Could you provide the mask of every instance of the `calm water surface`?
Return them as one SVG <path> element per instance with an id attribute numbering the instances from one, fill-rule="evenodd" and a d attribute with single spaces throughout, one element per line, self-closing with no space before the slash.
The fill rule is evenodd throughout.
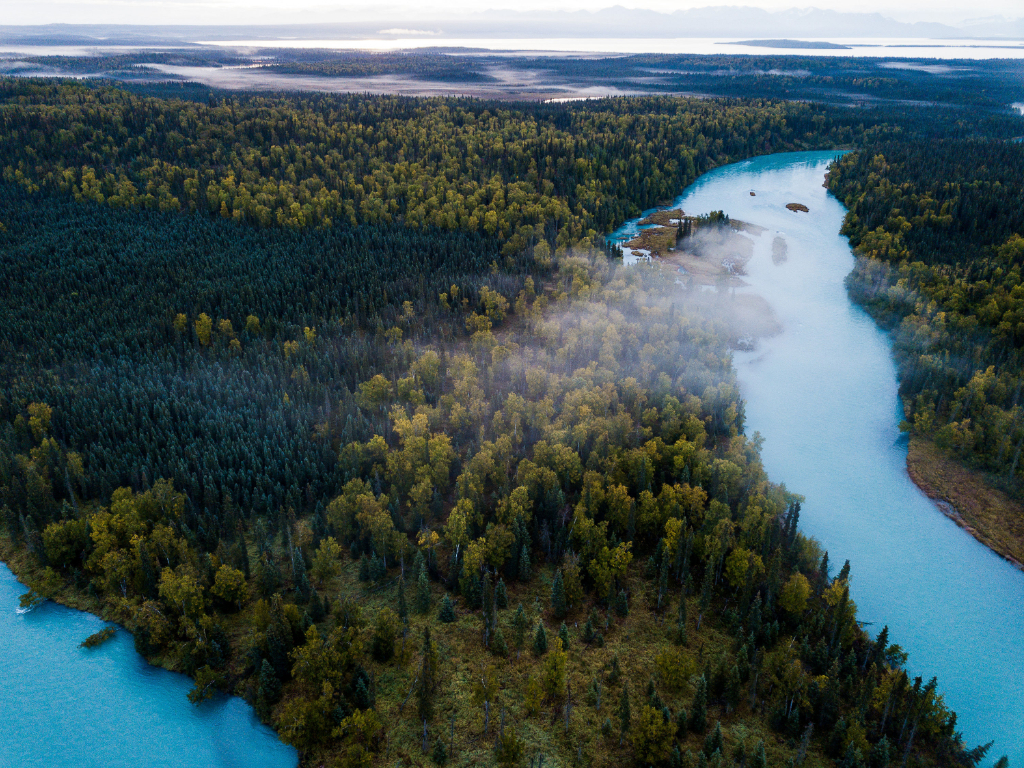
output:
<path id="1" fill-rule="evenodd" d="M 806 497 L 800 520 L 803 531 L 822 542 L 836 571 L 848 557 L 852 564 L 852 594 L 862 618 L 876 631 L 888 623 L 892 639 L 910 652 L 910 672 L 929 678 L 935 674 L 968 745 L 996 740 L 988 764 L 1004 752 L 1017 767 L 1024 762 L 1024 575 L 958 528 L 910 481 L 905 466 L 907 447 L 900 434 L 896 373 L 887 337 L 864 312 L 850 303 L 843 282 L 855 262 L 847 240 L 838 234 L 845 210 L 822 186 L 827 164 L 836 152 L 776 154 L 724 167 L 702 177 L 676 201 L 690 215 L 722 208 L 732 217 L 769 228 L 756 240 L 755 255 L 747 267 L 749 288 L 768 299 L 784 328 L 782 335 L 761 342 L 754 352 L 736 354 L 735 361 L 746 406 L 747 432 L 764 435 L 763 461 L 771 477 Z M 788 260 L 777 267 L 771 260 L 771 243 L 777 234 L 788 242 Z M 811 213 L 792 213 L 783 206 L 791 201 L 806 204 Z"/>
<path id="2" fill-rule="evenodd" d="M 17 614 L 18 598 L 27 589 L 0 563 L 0 710 L 3 720 L 0 738 L 0 765 L 4 768 L 137 768 L 295 768 L 298 755 L 257 720 L 252 709 L 238 697 L 220 697 L 194 708 L 185 697 L 192 683 L 184 676 L 151 666 L 135 652 L 131 636 L 122 629 L 106 644 L 91 650 L 78 648 L 81 641 L 107 624 L 99 618 L 49 602 L 26 614 Z"/>

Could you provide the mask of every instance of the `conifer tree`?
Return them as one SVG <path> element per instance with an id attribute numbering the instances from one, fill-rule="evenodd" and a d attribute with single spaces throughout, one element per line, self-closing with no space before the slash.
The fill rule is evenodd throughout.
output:
<path id="1" fill-rule="evenodd" d="M 498 583 L 495 589 L 495 593 L 494 597 L 497 608 L 502 609 L 506 609 L 508 606 L 508 598 L 506 586 L 503 579 L 499 579 Z"/>
<path id="2" fill-rule="evenodd" d="M 354 705 L 358 709 L 364 710 L 373 708 L 373 698 L 365 678 L 361 675 L 357 680 L 354 690 L 353 701 Z"/>
<path id="3" fill-rule="evenodd" d="M 488 646 L 490 636 L 496 623 L 494 595 L 494 591 L 491 585 L 491 577 L 489 573 L 485 573 L 482 582 L 482 598 L 483 606 L 482 615 L 484 644 Z"/>
<path id="4" fill-rule="evenodd" d="M 269 719 L 272 706 L 280 697 L 281 684 L 268 660 L 263 659 L 258 678 L 256 709 L 258 716 L 265 721 Z"/>
<path id="5" fill-rule="evenodd" d="M 617 714 L 619 719 L 620 729 L 620 738 L 619 742 L 621 746 L 624 737 L 630 726 L 631 716 L 630 703 L 628 685 L 623 685 L 622 691 L 620 696 Z"/>
<path id="6" fill-rule="evenodd" d="M 703 616 L 707 611 L 710 605 L 713 588 L 713 569 L 707 566 L 702 583 L 700 599 L 700 612 L 698 617 L 697 628 L 699 629 Z"/>
<path id="7" fill-rule="evenodd" d="M 758 742 L 758 746 L 755 752 L 751 768 L 768 768 L 768 764 L 765 749 L 764 741 L 762 740 Z"/>
<path id="8" fill-rule="evenodd" d="M 435 662 L 429 625 L 424 630 L 422 652 L 422 661 L 417 691 L 418 713 L 420 721 L 431 721 L 433 713 L 433 707 L 434 691 L 436 683 L 435 676 Z"/>
<path id="9" fill-rule="evenodd" d="M 668 558 L 664 556 L 661 560 L 661 564 L 659 573 L 658 590 L 657 611 L 661 610 L 662 604 L 667 595 L 668 583 Z"/>
<path id="10" fill-rule="evenodd" d="M 847 746 L 843 758 L 839 764 L 839 768 L 863 768 L 863 762 L 861 753 L 852 740 Z"/>
<path id="11" fill-rule="evenodd" d="M 529 552 L 527 545 L 524 543 L 521 549 L 519 558 L 518 577 L 521 582 L 528 582 L 531 577 L 531 566 Z"/>
<path id="12" fill-rule="evenodd" d="M 566 615 L 566 598 L 563 577 L 560 569 L 556 574 L 552 587 L 551 598 L 552 607 L 555 617 L 561 619 Z"/>
<path id="13" fill-rule="evenodd" d="M 533 650 L 535 655 L 540 656 L 547 652 L 548 646 L 546 631 L 542 622 L 538 622 L 534 637 Z"/>
<path id="14" fill-rule="evenodd" d="M 436 765 L 441 766 L 445 765 L 448 759 L 447 750 L 442 739 L 438 737 L 435 741 L 433 749 L 431 753 L 431 758 Z"/>
<path id="15" fill-rule="evenodd" d="M 419 613 L 424 614 L 430 612 L 431 602 L 431 596 L 427 571 L 425 563 L 421 563 L 418 579 L 416 598 L 416 608 Z"/>
<path id="16" fill-rule="evenodd" d="M 617 594 L 615 602 L 615 612 L 621 617 L 627 616 L 629 612 L 628 598 L 624 589 Z"/>
<path id="17" fill-rule="evenodd" d="M 621 672 L 618 655 L 617 653 L 612 657 L 611 668 L 608 675 L 608 681 L 609 685 L 616 685 L 621 677 Z"/>
<path id="18" fill-rule="evenodd" d="M 308 609 L 309 615 L 314 623 L 319 623 L 325 618 L 327 611 L 327 607 L 315 587 L 312 591 Z"/>
<path id="19" fill-rule="evenodd" d="M 889 768 L 891 757 L 891 751 L 889 742 L 887 736 L 883 736 L 873 747 L 869 757 L 869 764 L 870 768 Z M 1008 761 L 1004 757 L 1000 762 Z M 998 762 L 996 768 L 1000 768 Z"/>
<path id="20" fill-rule="evenodd" d="M 689 725 L 689 730 L 694 733 L 701 734 L 705 733 L 707 729 L 707 719 L 708 685 L 706 676 L 702 675 L 699 680 L 698 684 L 690 710 Z"/>
<path id="21" fill-rule="evenodd" d="M 444 623 L 452 623 L 456 620 L 456 616 L 454 604 L 449 595 L 445 592 L 438 615 L 439 620 Z"/>
<path id="22" fill-rule="evenodd" d="M 596 635 L 592 620 L 589 616 L 584 627 L 582 637 L 584 642 L 588 645 L 594 641 Z"/>
<path id="23" fill-rule="evenodd" d="M 508 656 L 508 647 L 502 630 L 499 625 L 495 630 L 490 645 L 491 652 L 498 656 L 503 657 Z"/>
<path id="24" fill-rule="evenodd" d="M 408 623 L 408 608 L 406 596 L 405 581 L 404 576 L 400 576 L 398 584 L 398 615 L 402 622 Z"/>
<path id="25" fill-rule="evenodd" d="M 569 646 L 569 634 L 567 626 L 564 621 L 562 623 L 558 635 L 562 642 L 563 649 L 568 650 Z"/>
<path id="26" fill-rule="evenodd" d="M 526 634 L 528 628 L 528 624 L 522 604 L 520 603 L 513 618 L 513 641 L 517 649 L 522 649 L 525 643 Z"/>
<path id="27" fill-rule="evenodd" d="M 685 594 L 681 594 L 676 630 L 676 642 L 681 645 L 687 645 L 688 641 L 688 635 L 686 626 L 687 618 L 687 611 L 686 598 Z"/>
<path id="28" fill-rule="evenodd" d="M 717 721 L 715 727 L 707 736 L 704 743 L 703 751 L 710 759 L 716 751 L 721 752 L 723 749 L 723 739 L 720 721 Z"/>

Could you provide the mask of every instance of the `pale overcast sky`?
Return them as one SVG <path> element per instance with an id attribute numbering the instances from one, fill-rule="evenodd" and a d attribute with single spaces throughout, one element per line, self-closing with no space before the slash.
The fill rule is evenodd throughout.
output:
<path id="1" fill-rule="evenodd" d="M 722 5 L 753 6 L 773 11 L 798 7 L 790 0 L 736 0 L 726 3 L 703 0 L 650 0 L 598 3 L 574 0 L 461 0 L 416 2 L 412 0 L 385 0 L 381 2 L 356 2 L 326 3 L 321 0 L 135 0 L 0 0 L 0 24 L 97 23 L 152 24 L 299 23 L 381 19 L 399 26 L 404 19 L 422 19 L 489 9 L 542 10 L 588 10 L 617 4 L 669 12 L 681 9 Z M 854 12 L 878 12 L 900 21 L 937 21 L 954 24 L 964 21 L 1002 16 L 1014 19 L 1024 17 L 1024 2 L 1020 0 L 985 0 L 967 3 L 955 0 L 817 0 L 812 7 Z"/>

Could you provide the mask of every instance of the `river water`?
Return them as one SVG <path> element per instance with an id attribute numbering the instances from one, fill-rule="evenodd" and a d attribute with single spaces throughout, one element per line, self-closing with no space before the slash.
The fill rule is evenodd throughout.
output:
<path id="1" fill-rule="evenodd" d="M 746 430 L 764 435 L 763 462 L 772 479 L 805 496 L 800 527 L 824 546 L 836 571 L 847 558 L 852 566 L 851 592 L 862 619 L 876 632 L 888 623 L 891 638 L 910 653 L 908 670 L 927 679 L 936 674 L 947 704 L 958 713 L 958 726 L 969 746 L 995 740 L 988 764 L 1004 753 L 1019 767 L 1024 761 L 1024 575 L 957 527 L 911 482 L 905 468 L 907 445 L 900 433 L 896 373 L 888 338 L 862 310 L 851 304 L 843 284 L 855 261 L 847 240 L 839 234 L 845 208 L 821 186 L 833 151 L 770 155 L 720 168 L 699 178 L 676 202 L 690 215 L 722 209 L 732 217 L 768 228 L 755 242 L 754 256 L 747 266 L 749 288 L 769 301 L 784 329 L 780 335 L 760 342 L 753 352 L 737 353 L 734 358 L 746 407 Z M 788 242 L 788 259 L 780 265 L 772 263 L 772 240 L 779 234 Z M 805 203 L 810 213 L 792 212 L 784 207 L 789 202 Z M 636 230 L 634 221 L 619 234 Z"/>
<path id="2" fill-rule="evenodd" d="M 97 617 L 48 602 L 24 615 L 16 611 L 19 596 L 27 589 L 0 563 L 0 713 L 4 713 L 0 734 L 0 766 L 26 768 L 137 768 L 295 768 L 297 754 L 257 720 L 252 709 L 241 698 L 222 696 L 194 708 L 185 698 L 192 685 L 186 677 L 149 665 L 134 649 L 131 636 L 120 628 L 113 639 L 95 649 L 81 649 L 78 643 L 107 624 Z"/>

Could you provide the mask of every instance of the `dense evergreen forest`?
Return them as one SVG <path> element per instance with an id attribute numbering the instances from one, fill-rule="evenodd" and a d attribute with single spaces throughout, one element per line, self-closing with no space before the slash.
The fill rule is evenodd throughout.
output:
<path id="1" fill-rule="evenodd" d="M 964 746 L 935 682 L 907 676 L 903 651 L 882 631 L 873 640 L 857 623 L 848 563 L 838 570 L 798 528 L 800 498 L 766 478 L 756 436 L 746 436 L 727 329 L 710 318 L 727 293 L 678 290 L 653 267 L 624 267 L 601 247 L 601 233 L 718 164 L 765 151 L 896 139 L 901 126 L 865 127 L 859 115 L 807 105 L 642 98 L 564 106 L 362 97 L 242 97 L 203 103 L 138 96 L 107 87 L 0 81 L 0 157 L 7 183 L 0 191 L 0 552 L 33 587 L 24 602 L 57 596 L 124 622 L 147 657 L 193 676 L 197 704 L 220 689 L 244 696 L 309 765 L 491 764 L 715 766 L 839 765 L 843 768 L 979 764 L 987 749 Z"/>
<path id="2" fill-rule="evenodd" d="M 830 173 L 829 187 L 850 209 L 843 229 L 862 258 L 850 278 L 851 294 L 885 325 L 892 328 L 909 430 L 928 438 L 971 465 L 985 469 L 1017 496 L 1024 491 L 1022 383 L 1024 376 L 1024 305 L 1022 301 L 1021 272 L 1024 264 L 1024 146 L 1017 141 L 937 141 L 880 143 L 845 157 Z"/>
<path id="3" fill-rule="evenodd" d="M 750 155 L 774 151 L 850 144 L 866 130 L 856 116 L 830 112 L 807 104 L 730 103 L 701 100 L 626 99 L 567 105 L 535 105 L 520 108 L 465 99 L 419 100 L 395 97 L 329 96 L 224 99 L 210 105 L 139 97 L 119 90 L 41 81 L 0 81 L 0 160 L 5 180 L 118 206 L 176 210 L 209 210 L 224 217 L 267 226 L 398 223 L 482 232 L 504 238 L 506 253 L 520 252 L 541 234 L 557 247 L 592 238 L 680 190 L 707 169 Z"/>

